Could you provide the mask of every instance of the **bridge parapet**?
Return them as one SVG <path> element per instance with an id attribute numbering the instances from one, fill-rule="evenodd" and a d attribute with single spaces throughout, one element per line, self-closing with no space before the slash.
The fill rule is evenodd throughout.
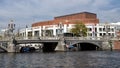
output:
<path id="1" fill-rule="evenodd" d="M 61 38 L 59 37 L 41 37 L 38 39 L 45 40 L 59 40 Z"/>
<path id="2" fill-rule="evenodd" d="M 27 38 L 23 37 L 14 37 L 19 40 L 20 40 L 24 39 L 23 40 L 27 39 L 36 40 L 40 39 L 43 40 L 41 39 L 46 40 L 53 40 L 57 39 L 55 40 L 62 39 L 60 38 L 75 40 L 73 39 L 80 40 L 118 40 L 119 39 L 120 41 L 120 39 L 116 37 L 111 37 L 113 38 L 109 37 L 57 37 L 59 36 L 51 37 L 43 36 L 45 37 L 40 36 L 42 37 L 31 37 Z M 5 40 L 4 38 L 3 40 Z M 8 40 L 7 38 L 6 40 Z"/>
<path id="3" fill-rule="evenodd" d="M 103 40 L 103 38 L 97 37 L 98 38 L 88 37 L 64 37 L 64 39 L 73 40 Z"/>
<path id="4" fill-rule="evenodd" d="M 16 37 L 17 40 L 57 40 L 61 38 L 59 37 L 32 37 L 28 38 Z"/>

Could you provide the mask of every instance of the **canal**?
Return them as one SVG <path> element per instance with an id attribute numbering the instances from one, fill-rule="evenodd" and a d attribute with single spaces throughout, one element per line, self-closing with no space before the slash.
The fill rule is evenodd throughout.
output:
<path id="1" fill-rule="evenodd" d="M 120 66 L 120 52 L 118 51 L 112 51 L 114 52 L 108 51 L 83 51 L 79 52 L 60 52 L 44 53 L 40 52 L 32 53 L 0 53 L 0 68 L 119 68 Z"/>

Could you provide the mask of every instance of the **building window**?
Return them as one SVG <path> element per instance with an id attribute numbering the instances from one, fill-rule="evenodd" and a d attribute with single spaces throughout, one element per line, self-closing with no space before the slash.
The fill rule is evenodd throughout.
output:
<path id="1" fill-rule="evenodd" d="M 89 28 L 89 31 L 92 31 L 92 28 Z"/>
<path id="2" fill-rule="evenodd" d="M 102 33 L 100 33 L 100 36 L 102 36 Z"/>
<path id="3" fill-rule="evenodd" d="M 109 36 L 111 36 L 111 33 L 108 33 Z"/>
<path id="4" fill-rule="evenodd" d="M 92 33 L 90 33 L 90 36 L 92 36 Z"/>
<path id="5" fill-rule="evenodd" d="M 114 32 L 114 30 L 115 29 L 111 28 L 111 31 Z"/>
<path id="6" fill-rule="evenodd" d="M 114 36 L 114 33 L 112 33 L 112 36 Z"/>
<path id="7" fill-rule="evenodd" d="M 103 33 L 103 36 L 107 35 L 105 34 L 107 33 Z"/>
<path id="8" fill-rule="evenodd" d="M 35 31 L 35 36 L 38 37 L 39 35 L 39 31 Z"/>
<path id="9" fill-rule="evenodd" d="M 97 34 L 94 35 L 97 36 Z"/>
<path id="10" fill-rule="evenodd" d="M 109 33 L 110 32 L 110 28 L 108 28 Z"/>
<path id="11" fill-rule="evenodd" d="M 103 31 L 105 31 L 105 28 L 103 28 Z"/>
<path id="12" fill-rule="evenodd" d="M 46 30 L 46 36 L 53 36 L 53 30 Z"/>
<path id="13" fill-rule="evenodd" d="M 28 32 L 28 37 L 32 37 L 32 31 L 30 32 Z"/>
<path id="14" fill-rule="evenodd" d="M 102 31 L 102 28 L 99 28 L 99 31 Z"/>
<path id="15" fill-rule="evenodd" d="M 92 36 L 92 33 L 88 33 L 88 36 Z"/>
<path id="16" fill-rule="evenodd" d="M 95 28 L 95 32 L 97 32 L 97 28 Z"/>

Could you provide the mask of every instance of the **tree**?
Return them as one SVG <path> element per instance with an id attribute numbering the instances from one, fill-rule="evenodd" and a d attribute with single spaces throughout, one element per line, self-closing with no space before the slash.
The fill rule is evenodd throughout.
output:
<path id="1" fill-rule="evenodd" d="M 75 25 L 74 26 L 70 31 L 71 32 L 77 36 L 85 36 L 83 37 L 87 36 L 87 27 L 81 22 L 77 21 Z"/>

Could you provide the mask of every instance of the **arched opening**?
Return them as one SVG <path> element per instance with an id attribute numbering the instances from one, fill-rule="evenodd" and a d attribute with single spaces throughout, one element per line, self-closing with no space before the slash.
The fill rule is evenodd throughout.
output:
<path id="1" fill-rule="evenodd" d="M 58 43 L 56 42 L 45 42 L 47 43 L 43 43 L 43 49 L 42 47 L 43 51 L 44 52 L 54 52 L 56 47 Z"/>
<path id="2" fill-rule="evenodd" d="M 7 51 L 1 48 L 0 49 L 0 53 L 4 52 L 8 52 Z"/>
<path id="3" fill-rule="evenodd" d="M 34 47 L 24 46 L 22 47 L 21 47 L 20 51 L 21 53 L 28 52 L 35 52 L 35 48 Z"/>
<path id="4" fill-rule="evenodd" d="M 94 44 L 85 42 L 83 43 L 79 43 L 72 46 L 79 48 L 78 49 L 78 51 L 95 51 L 100 50 L 100 47 Z"/>
<path id="5" fill-rule="evenodd" d="M 99 48 L 97 45 L 89 43 L 80 43 L 80 50 L 83 51 L 89 51 L 98 50 Z"/>

